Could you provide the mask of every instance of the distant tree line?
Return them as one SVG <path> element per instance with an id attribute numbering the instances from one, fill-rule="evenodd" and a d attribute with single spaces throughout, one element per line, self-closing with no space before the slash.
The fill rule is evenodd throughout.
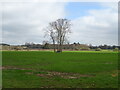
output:
<path id="1" fill-rule="evenodd" d="M 120 49 L 120 46 L 112 45 L 113 46 L 107 45 L 106 44 L 104 45 L 95 46 L 89 45 L 90 50 L 91 49 L 98 49 L 96 48 L 105 49 L 113 49 L 117 48 Z"/>
<path id="2" fill-rule="evenodd" d="M 78 41 L 77 43 L 75 42 L 71 44 L 70 43 L 64 44 L 62 46 L 63 49 L 76 50 L 92 50 L 99 51 L 103 49 L 106 50 L 115 50 L 119 49 L 120 51 L 120 46 L 112 45 L 114 46 L 106 45 L 92 46 L 93 45 L 80 44 Z M 54 45 L 48 42 L 44 42 L 43 44 L 28 43 L 26 43 L 23 45 L 11 45 L 3 43 L 0 44 L 0 47 L 1 45 L 3 49 L 5 49 L 9 50 L 10 49 L 15 50 L 19 50 L 23 49 L 21 50 L 27 49 L 25 50 L 37 49 L 35 50 L 44 49 L 54 49 Z M 56 47 L 59 45 L 55 44 Z"/>
<path id="3" fill-rule="evenodd" d="M 98 49 L 98 48 L 102 49 L 106 49 L 110 50 L 111 48 L 111 50 L 116 48 L 120 49 L 120 46 L 114 45 L 110 45 L 112 46 L 108 45 L 104 44 L 105 45 L 94 46 L 90 44 L 91 45 L 81 44 L 79 42 L 75 42 L 71 44 L 70 43 L 64 44 L 63 45 L 63 49 L 73 49 L 77 50 L 78 49 L 83 49 L 88 50 L 88 48 L 91 49 Z M 36 47 L 43 49 L 53 49 L 54 48 L 52 43 L 51 45 L 50 43 L 46 41 L 45 43 L 45 40 L 43 44 L 26 43 L 25 45 L 29 47 L 33 47 L 38 48 Z M 57 47 L 57 44 L 56 45 Z M 65 47 L 66 45 L 66 48 Z M 73 47 L 70 47 L 71 46 Z M 69 48 L 67 48 L 67 47 L 68 47 Z"/>
<path id="4" fill-rule="evenodd" d="M 52 44 L 46 41 L 46 43 L 44 40 L 43 44 L 39 44 L 29 43 L 25 43 L 24 47 L 25 46 L 28 47 L 30 49 L 55 49 L 53 48 L 58 46 L 58 44 Z M 74 43 L 72 44 L 66 43 L 68 44 L 63 44 L 62 47 L 62 49 L 69 49 L 74 50 L 78 50 L 82 49 L 87 50 L 89 49 L 89 46 L 85 44 Z"/>

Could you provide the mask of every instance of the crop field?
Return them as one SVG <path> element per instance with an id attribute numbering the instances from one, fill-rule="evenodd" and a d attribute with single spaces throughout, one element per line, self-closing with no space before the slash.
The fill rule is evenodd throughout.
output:
<path id="1" fill-rule="evenodd" d="M 118 86 L 118 52 L 106 51 L 65 51 L 62 53 L 54 53 L 50 51 L 3 51 L 2 54 L 2 62 L 3 68 L 2 70 L 3 88 L 117 88 Z"/>

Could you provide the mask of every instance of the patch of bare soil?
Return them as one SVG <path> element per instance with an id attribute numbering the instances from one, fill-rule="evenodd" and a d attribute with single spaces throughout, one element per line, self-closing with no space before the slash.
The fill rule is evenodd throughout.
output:
<path id="1" fill-rule="evenodd" d="M 119 75 L 116 73 L 110 75 L 113 77 L 117 77 Z"/>
<path id="2" fill-rule="evenodd" d="M 5 68 L 5 67 L 0 66 L 0 70 L 6 69 Z"/>
<path id="3" fill-rule="evenodd" d="M 49 71 L 40 71 L 45 73 L 39 73 L 29 72 L 25 72 L 25 74 L 31 75 L 35 75 L 40 77 L 51 78 L 56 76 L 66 79 L 76 79 L 82 77 L 94 77 L 94 75 L 83 74 L 75 73 L 67 73 L 63 72 Z M 4 67 L 0 67 L 0 69 L 9 69 L 22 70 L 31 70 L 33 69 L 23 68 L 19 68 L 12 66 L 6 66 Z"/>
<path id="4" fill-rule="evenodd" d="M 115 70 L 111 75 L 113 77 L 117 77 L 119 73 L 119 70 Z"/>
<path id="5" fill-rule="evenodd" d="M 36 76 L 40 76 L 40 77 L 46 77 L 46 78 L 50 78 L 50 77 L 58 76 L 58 77 L 61 77 L 65 79 L 76 79 L 81 77 L 94 77 L 94 75 L 86 75 L 87 74 L 63 73 L 64 72 L 46 71 L 46 74 L 42 74 L 43 73 L 35 74 Z M 31 74 L 31 73 L 28 73 L 28 74 Z M 33 74 L 34 74 L 34 73 Z"/>
<path id="6" fill-rule="evenodd" d="M 54 72 L 47 72 L 50 74 L 54 76 L 59 76 L 66 79 L 74 79 L 82 77 L 93 77 L 93 75 L 80 74 L 76 73 L 66 73 L 60 72 L 56 72 L 52 71 Z"/>
<path id="7" fill-rule="evenodd" d="M 0 66 L 0 70 L 2 70 L 2 66 Z"/>
<path id="8" fill-rule="evenodd" d="M 31 70 L 33 69 L 24 68 L 20 68 L 12 66 L 5 66 L 3 67 L 4 66 L 0 67 L 0 69 L 4 69 L 2 70 L 6 69 L 10 69 L 23 70 Z"/>

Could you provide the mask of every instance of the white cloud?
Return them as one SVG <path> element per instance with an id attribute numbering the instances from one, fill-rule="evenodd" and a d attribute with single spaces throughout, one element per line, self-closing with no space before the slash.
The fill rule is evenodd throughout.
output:
<path id="1" fill-rule="evenodd" d="M 65 12 L 64 9 L 65 3 L 61 3 L 53 2 L 51 3 L 5 3 L 3 7 L 3 12 L 3 42 L 13 44 L 24 44 L 26 42 L 32 42 L 41 43 L 44 38 L 44 33 L 43 28 L 47 26 L 49 22 L 53 21 L 59 18 L 63 18 L 65 16 Z"/>
<path id="2" fill-rule="evenodd" d="M 73 42 L 77 42 L 89 44 L 98 45 L 104 44 L 113 45 L 117 45 L 118 43 L 118 16 L 117 3 L 115 4 L 107 3 L 105 4 L 106 3 L 100 5 L 106 8 L 98 10 L 92 10 L 88 11 L 89 13 L 90 14 L 82 17 L 80 17 L 72 21 L 73 25 L 73 33 L 70 39 Z M 77 36 L 77 40 L 76 38 Z"/>
<path id="3" fill-rule="evenodd" d="M 0 2 L 0 42 L 2 42 L 2 4 Z"/>
<path id="4" fill-rule="evenodd" d="M 24 44 L 25 42 L 29 42 L 42 43 L 43 40 L 47 40 L 43 37 L 44 35 L 44 33 L 43 28 L 47 26 L 49 22 L 53 21 L 59 18 L 63 18 L 66 17 L 65 5 L 68 3 L 52 2 L 45 2 L 37 3 L 33 2 L 35 3 L 4 3 L 3 7 L 2 7 L 4 12 L 3 13 L 3 35 L 3 41 L 4 43 L 15 44 Z M 111 4 L 113 3 L 101 3 L 101 7 L 105 7 L 98 10 L 96 9 L 87 11 L 90 13 L 88 15 L 81 17 L 75 18 L 77 19 L 72 20 L 73 25 L 72 28 L 72 33 L 69 40 L 73 43 L 74 42 L 78 42 L 83 43 L 96 45 L 105 44 L 112 44 L 110 45 L 116 44 L 117 46 L 118 30 L 117 26 L 118 22 L 117 23 L 118 19 L 117 15 L 118 13 L 117 7 L 117 3 Z"/>

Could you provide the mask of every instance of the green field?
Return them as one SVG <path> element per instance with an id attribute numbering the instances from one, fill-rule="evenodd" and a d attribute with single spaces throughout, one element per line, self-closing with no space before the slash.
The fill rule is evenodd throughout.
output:
<path id="1" fill-rule="evenodd" d="M 84 51 L 78 52 L 80 51 L 71 52 L 73 51 L 68 51 L 61 53 L 55 53 L 48 51 L 3 51 L 2 54 L 3 73 L 3 88 L 117 88 L 118 86 L 118 54 L 117 52 L 107 51 L 99 52 L 101 51 L 92 51 L 86 52 L 88 51 Z"/>

